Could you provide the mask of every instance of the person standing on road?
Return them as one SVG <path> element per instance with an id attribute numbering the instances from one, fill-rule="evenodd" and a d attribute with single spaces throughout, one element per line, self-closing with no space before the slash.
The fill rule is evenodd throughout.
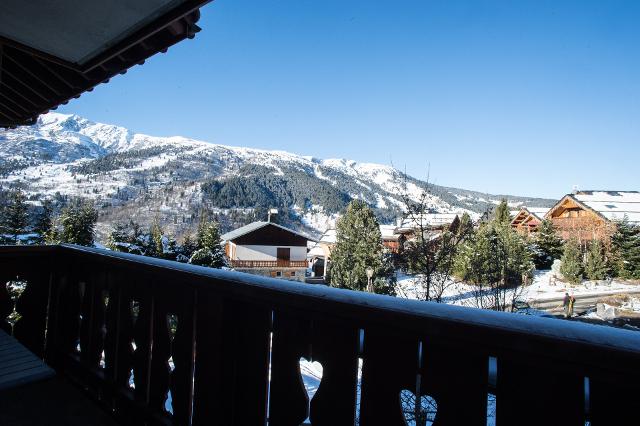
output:
<path id="1" fill-rule="evenodd" d="M 564 309 L 564 317 L 567 318 L 569 317 L 570 306 L 571 302 L 571 298 L 568 293 L 565 293 L 565 295 L 563 301 L 563 305 L 562 305 Z"/>
<path id="2" fill-rule="evenodd" d="M 572 293 L 569 297 L 569 317 L 570 319 L 573 315 L 574 304 L 576 299 L 575 298 Z"/>

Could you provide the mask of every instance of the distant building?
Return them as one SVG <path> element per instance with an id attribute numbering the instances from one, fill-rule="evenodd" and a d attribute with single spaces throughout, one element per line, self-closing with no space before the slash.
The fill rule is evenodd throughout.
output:
<path id="1" fill-rule="evenodd" d="M 539 226 L 544 219 L 545 215 L 549 212 L 550 208 L 531 208 L 523 207 L 515 214 L 513 216 L 511 223 L 512 228 L 521 233 L 526 235 L 532 233 L 537 232 Z"/>
<path id="2" fill-rule="evenodd" d="M 408 219 L 400 220 L 394 225 L 380 225 L 381 241 L 384 247 L 388 252 L 397 253 L 401 252 L 405 242 L 416 237 L 416 233 L 419 229 L 419 225 L 413 221 Z M 325 277 L 331 260 L 331 252 L 337 241 L 337 230 L 332 228 L 326 230 L 315 245 L 311 248 L 308 254 L 308 258 L 314 277 Z M 438 240 L 443 231 L 459 226 L 460 220 L 457 214 L 453 213 L 436 213 L 432 214 L 426 214 L 416 222 L 421 222 L 424 232 L 430 234 L 424 236 L 434 241 Z"/>
<path id="3" fill-rule="evenodd" d="M 626 216 L 631 223 L 640 224 L 640 193 L 636 191 L 578 191 L 565 195 L 544 217 L 551 220 L 563 239 L 575 238 L 583 243 L 594 239 L 607 240 L 615 230 L 615 222 L 621 220 Z"/>
<path id="4" fill-rule="evenodd" d="M 221 236 L 225 248 L 225 252 L 230 261 L 231 266 L 237 271 L 292 280 L 304 281 L 307 267 L 307 249 L 308 241 L 315 241 L 302 234 L 271 222 L 254 222 Z"/>

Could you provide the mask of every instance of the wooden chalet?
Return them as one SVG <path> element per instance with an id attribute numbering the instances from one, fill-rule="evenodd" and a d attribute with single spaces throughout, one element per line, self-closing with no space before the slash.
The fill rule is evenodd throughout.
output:
<path id="1" fill-rule="evenodd" d="M 548 211 L 544 218 L 551 220 L 563 239 L 575 238 L 584 243 L 595 239 L 606 241 L 615 230 L 615 223 L 626 218 L 632 223 L 640 224 L 640 193 L 636 191 L 578 191 L 566 195 L 553 207 Z"/>
<path id="2" fill-rule="evenodd" d="M 233 268 L 239 271 L 279 278 L 284 278 L 293 280 L 304 281 L 307 267 L 307 251 L 308 242 L 314 240 L 304 235 L 275 223 L 257 221 L 220 236 L 225 246 L 225 252 Z"/>
<path id="3" fill-rule="evenodd" d="M 531 208 L 523 207 L 515 214 L 513 216 L 511 223 L 512 228 L 525 235 L 536 232 L 539 226 L 544 219 L 545 215 L 549 210 L 549 208 Z"/>

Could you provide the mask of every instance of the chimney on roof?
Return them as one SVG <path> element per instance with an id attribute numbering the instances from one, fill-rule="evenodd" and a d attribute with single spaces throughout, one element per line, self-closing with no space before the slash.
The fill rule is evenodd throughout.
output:
<path id="1" fill-rule="evenodd" d="M 271 215 L 274 214 L 274 215 L 278 214 L 278 209 L 276 208 L 272 208 L 268 210 L 268 222 L 271 222 Z"/>

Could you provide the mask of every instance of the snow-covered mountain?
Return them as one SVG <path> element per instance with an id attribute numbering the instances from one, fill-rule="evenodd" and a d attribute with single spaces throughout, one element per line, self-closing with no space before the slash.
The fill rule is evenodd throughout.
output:
<path id="1" fill-rule="evenodd" d="M 373 206 L 383 221 L 391 221 L 402 209 L 401 193 L 416 198 L 428 185 L 389 166 L 357 162 L 343 159 L 317 159 L 284 152 L 225 146 L 181 137 L 156 137 L 135 133 L 118 126 L 96 123 L 74 115 L 50 113 L 40 117 L 36 125 L 9 130 L 0 130 L 0 183 L 3 187 L 20 186 L 35 200 L 44 197 L 50 197 L 63 201 L 71 195 L 94 199 L 101 212 L 99 231 L 106 232 L 112 223 L 132 218 L 143 224 L 157 217 L 177 235 L 191 227 L 198 212 L 204 207 L 219 214 L 225 228 L 259 217 L 267 207 L 281 208 L 281 220 L 316 234 L 333 225 L 337 215 L 352 198 L 361 198 Z M 484 194 L 460 189 L 429 185 L 431 207 L 436 212 L 482 212 L 505 196 Z M 506 196 L 512 205 L 549 206 L 552 200 Z"/>

